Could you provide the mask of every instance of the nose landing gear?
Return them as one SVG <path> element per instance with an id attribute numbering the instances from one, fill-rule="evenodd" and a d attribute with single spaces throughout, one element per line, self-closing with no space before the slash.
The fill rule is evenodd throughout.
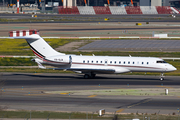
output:
<path id="1" fill-rule="evenodd" d="M 161 73 L 160 77 L 160 81 L 163 81 L 164 79 L 164 73 Z"/>

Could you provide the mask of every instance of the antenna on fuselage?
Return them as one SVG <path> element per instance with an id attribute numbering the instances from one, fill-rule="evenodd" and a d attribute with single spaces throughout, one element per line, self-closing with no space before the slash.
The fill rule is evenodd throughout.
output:
<path id="1" fill-rule="evenodd" d="M 131 57 L 130 53 L 129 56 L 130 57 Z"/>

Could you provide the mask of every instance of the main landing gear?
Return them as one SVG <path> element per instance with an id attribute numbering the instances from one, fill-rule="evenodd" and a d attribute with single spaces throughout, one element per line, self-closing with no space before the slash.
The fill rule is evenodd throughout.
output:
<path id="1" fill-rule="evenodd" d="M 164 73 L 161 73 L 160 77 L 160 81 L 163 81 L 164 79 L 164 75 L 163 77 Z"/>
<path id="2" fill-rule="evenodd" d="M 94 78 L 95 78 L 96 74 L 90 73 L 92 74 L 85 74 L 84 77 L 85 79 Z"/>

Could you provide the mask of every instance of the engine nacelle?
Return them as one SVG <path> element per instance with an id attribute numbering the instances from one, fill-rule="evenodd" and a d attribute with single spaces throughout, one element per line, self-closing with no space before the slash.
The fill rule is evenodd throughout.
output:
<path id="1" fill-rule="evenodd" d="M 64 65 L 71 64 L 72 59 L 71 56 L 67 55 L 61 55 L 57 56 L 47 57 L 44 59 L 48 61 L 45 62 L 50 62 L 60 65 Z"/>
<path id="2" fill-rule="evenodd" d="M 117 68 L 119 69 L 115 69 L 115 73 L 123 73 L 130 72 L 130 70 L 125 68 Z"/>

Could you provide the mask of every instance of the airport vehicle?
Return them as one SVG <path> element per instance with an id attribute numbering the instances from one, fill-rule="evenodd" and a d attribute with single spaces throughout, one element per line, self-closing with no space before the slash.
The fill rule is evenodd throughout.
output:
<path id="1" fill-rule="evenodd" d="M 137 72 L 159 72 L 161 73 L 160 80 L 164 80 L 164 78 L 163 73 L 168 72 L 175 71 L 176 69 L 175 67 L 170 64 L 165 62 L 163 59 L 152 57 L 134 57 L 130 56 L 126 57 L 122 56 L 121 57 L 115 56 L 98 56 L 92 55 L 94 56 L 73 55 L 66 55 L 66 54 L 55 51 L 42 37 L 40 37 L 37 30 L 30 30 L 26 31 L 11 31 L 10 34 L 10 38 L 25 39 L 29 45 L 36 56 L 37 58 L 33 59 L 33 61 L 37 63 L 39 67 L 39 68 L 46 69 L 46 67 L 42 64 L 54 66 L 53 70 L 68 70 L 84 74 L 84 78 L 94 78 L 96 74 L 111 74 L 116 73 Z"/>

